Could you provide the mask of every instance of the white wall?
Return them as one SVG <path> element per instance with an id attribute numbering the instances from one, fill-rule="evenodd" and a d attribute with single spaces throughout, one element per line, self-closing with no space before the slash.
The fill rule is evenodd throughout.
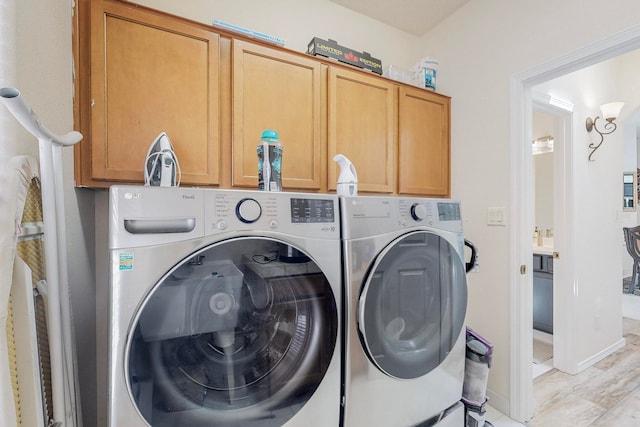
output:
<path id="1" fill-rule="evenodd" d="M 368 52 L 374 57 L 382 60 L 384 69 L 389 64 L 407 68 L 411 66 L 424 56 L 428 56 L 428 52 L 420 52 L 417 37 L 361 15 L 327 0 L 272 0 L 268 1 L 254 0 L 231 1 L 219 0 L 195 0 L 185 1 L 163 0 L 134 0 L 134 2 L 210 25 L 214 19 L 282 38 L 286 41 L 285 48 L 304 53 L 309 42 L 313 37 L 336 40 L 340 45 L 356 50 Z"/>
<path id="2" fill-rule="evenodd" d="M 553 184 L 554 180 L 553 171 L 553 152 L 537 154 L 533 156 L 533 173 L 534 215 L 533 220 L 534 226 L 540 230 L 544 237 L 546 237 L 546 230 L 553 230 L 554 225 L 553 220 Z M 549 136 L 554 137 L 554 118 L 549 112 L 538 111 L 534 110 L 532 116 L 532 140 Z"/>
<path id="3" fill-rule="evenodd" d="M 553 190 L 554 186 L 553 165 L 553 152 L 539 154 L 533 156 L 534 166 L 534 191 L 535 197 L 534 224 L 538 229 L 544 238 L 546 236 L 546 230 L 553 230 Z"/>
<path id="4" fill-rule="evenodd" d="M 5 0 L 0 3 L 0 26 L 3 36 L 0 42 L 0 87 L 10 87 L 15 80 L 16 76 L 16 30 L 15 26 L 16 14 L 16 0 Z M 3 140 L 0 149 L 0 162 L 20 152 L 16 135 L 17 123 L 13 117 L 5 108 L 0 110 L 0 134 Z"/>
<path id="5" fill-rule="evenodd" d="M 511 289 L 518 283 L 510 283 L 510 254 L 513 250 L 510 240 L 510 227 L 487 227 L 486 222 L 487 206 L 511 206 L 511 184 L 516 171 L 511 171 L 510 110 L 510 78 L 570 53 L 636 24 L 640 6 L 635 0 L 619 0 L 607 3 L 605 11 L 601 2 L 573 0 L 558 2 L 550 0 L 531 2 L 500 0 L 471 1 L 449 19 L 423 37 L 422 43 L 439 61 L 439 90 L 452 96 L 452 194 L 463 201 L 466 235 L 479 246 L 482 256 L 480 274 L 469 275 L 470 300 L 468 317 L 472 327 L 492 341 L 495 347 L 495 363 L 490 374 L 489 387 L 497 398 L 493 401 L 500 409 L 508 408 L 510 380 L 509 374 L 510 320 L 509 309 Z M 583 225 L 576 228 L 582 232 L 582 239 L 575 246 L 600 245 L 605 256 L 615 230 L 605 230 L 618 225 L 610 194 L 602 190 L 616 188 L 606 173 L 618 152 L 614 140 L 620 135 L 613 135 L 611 150 L 601 152 L 595 164 L 586 164 L 587 151 L 584 145 L 577 148 L 575 172 L 585 189 L 576 191 L 577 210 L 584 219 Z M 617 271 L 608 276 L 607 258 L 579 256 L 576 258 L 591 267 L 582 269 L 576 285 L 581 289 L 607 289 L 613 285 L 610 281 L 620 277 L 619 260 L 614 261 Z M 609 98 L 596 93 L 591 101 L 583 100 L 575 112 L 574 134 L 577 141 L 587 141 L 589 137 L 583 129 L 585 115 L 595 112 L 595 107 Z M 606 309 L 620 311 L 619 307 L 609 307 L 610 301 L 587 292 L 584 310 L 597 308 L 603 317 Z M 600 319 L 600 333 L 593 337 L 593 346 L 601 346 L 611 338 L 603 336 L 606 321 Z M 584 324 L 588 329 L 579 333 L 587 339 L 594 328 L 594 320 Z M 582 346 L 577 351 L 585 358 L 590 350 Z M 504 165 L 501 169 L 490 165 Z"/>

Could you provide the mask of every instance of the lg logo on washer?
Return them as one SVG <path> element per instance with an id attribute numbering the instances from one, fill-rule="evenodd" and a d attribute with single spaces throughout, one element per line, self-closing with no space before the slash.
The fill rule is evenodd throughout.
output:
<path id="1" fill-rule="evenodd" d="M 140 193 L 135 193 L 127 192 L 124 194 L 124 198 L 127 200 L 131 200 L 142 199 L 142 194 Z"/>

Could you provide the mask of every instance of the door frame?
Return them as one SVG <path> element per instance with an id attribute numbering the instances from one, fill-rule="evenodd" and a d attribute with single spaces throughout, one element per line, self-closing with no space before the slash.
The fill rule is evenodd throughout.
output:
<path id="1" fill-rule="evenodd" d="M 516 420 L 523 422 L 530 420 L 533 415 L 532 346 L 532 255 L 531 239 L 532 219 L 532 174 L 531 147 L 526 143 L 532 139 L 532 87 L 536 85 L 636 49 L 640 48 L 640 24 L 605 38 L 549 62 L 512 76 L 510 84 L 510 123 L 511 157 L 510 220 L 513 225 L 510 234 L 511 257 L 509 261 L 510 269 L 510 280 L 512 291 L 510 297 L 510 321 L 509 415 Z M 566 275 L 573 276 L 575 269 L 571 258 L 574 233 L 568 228 L 558 242 L 572 242 L 565 250 Z M 575 195 L 574 189 L 576 184 L 574 177 L 570 174 L 564 185 L 565 196 L 571 201 Z M 575 298 L 569 298 L 564 308 L 569 314 L 577 308 Z M 573 154 L 571 141 L 567 141 L 567 150 Z M 572 154 L 570 159 L 565 159 L 565 164 L 572 164 Z M 525 272 L 521 274 L 521 266 L 525 266 Z M 570 343 L 564 340 L 565 346 Z"/>

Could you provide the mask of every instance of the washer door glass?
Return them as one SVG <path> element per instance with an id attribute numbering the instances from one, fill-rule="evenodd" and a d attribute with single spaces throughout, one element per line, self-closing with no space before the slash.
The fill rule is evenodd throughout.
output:
<path id="1" fill-rule="evenodd" d="M 447 240 L 433 233 L 419 231 L 404 235 L 390 244 L 376 259 L 364 282 L 358 305 L 358 324 L 361 340 L 369 358 L 381 371 L 392 377 L 406 379 L 417 378 L 426 374 L 438 366 L 447 356 L 461 333 L 466 313 L 467 297 L 465 270 L 463 261 L 455 249 Z"/>
<path id="2" fill-rule="evenodd" d="M 282 426 L 299 410 L 315 391 L 327 370 L 336 345 L 338 325 L 336 301 L 329 282 L 316 264 L 300 248 L 293 248 L 296 256 L 287 258 L 278 255 L 293 252 L 285 243 L 265 238 L 238 238 L 215 244 L 200 251 L 171 270 L 153 289 L 143 303 L 134 322 L 125 357 L 129 390 L 141 414 L 151 426 Z"/>

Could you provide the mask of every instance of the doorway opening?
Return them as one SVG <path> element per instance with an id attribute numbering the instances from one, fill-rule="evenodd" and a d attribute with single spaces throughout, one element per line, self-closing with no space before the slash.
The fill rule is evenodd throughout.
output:
<path id="1" fill-rule="evenodd" d="M 510 416 L 518 421 L 528 421 L 533 415 L 532 342 L 532 311 L 533 299 L 531 271 L 533 254 L 531 240 L 533 227 L 532 208 L 532 152 L 525 142 L 532 139 L 533 88 L 537 85 L 636 49 L 640 48 L 640 25 L 590 45 L 585 48 L 513 77 L 511 83 L 512 178 L 513 182 L 511 198 L 513 255 L 511 259 L 511 281 L 514 285 L 511 297 L 511 311 Z M 569 359 L 574 335 L 570 333 L 568 325 L 562 325 L 563 319 L 569 324 L 579 308 L 575 299 L 577 282 L 574 240 L 576 233 L 572 220 L 574 216 L 575 178 L 571 151 L 567 149 L 570 144 L 565 144 L 565 149 L 568 154 L 562 161 L 564 179 L 555 187 L 564 192 L 564 225 L 555 224 L 556 217 L 554 212 L 554 251 L 557 244 L 561 251 L 562 277 L 568 280 L 565 291 L 559 297 L 563 300 L 562 317 L 554 319 L 554 362 Z M 559 293 L 554 288 L 554 300 Z M 581 121 L 576 119 L 576 126 Z"/>
<path id="2" fill-rule="evenodd" d="M 533 256 L 532 273 L 533 326 L 532 379 L 556 367 L 564 365 L 561 359 L 566 330 L 562 308 L 565 303 L 565 297 L 560 287 L 553 286 L 555 282 L 565 283 L 568 278 L 563 277 L 567 270 L 560 259 L 561 248 L 566 246 L 565 238 L 568 218 L 564 214 L 570 210 L 570 200 L 567 196 L 568 189 L 563 185 L 571 168 L 567 161 L 571 159 L 571 129 L 573 105 L 566 101 L 554 105 L 550 104 L 550 98 L 534 88 L 532 103 L 532 133 L 533 137 L 532 152 L 532 222 L 534 226 L 532 245 Z M 554 349 L 558 350 L 558 355 L 554 360 Z"/>

